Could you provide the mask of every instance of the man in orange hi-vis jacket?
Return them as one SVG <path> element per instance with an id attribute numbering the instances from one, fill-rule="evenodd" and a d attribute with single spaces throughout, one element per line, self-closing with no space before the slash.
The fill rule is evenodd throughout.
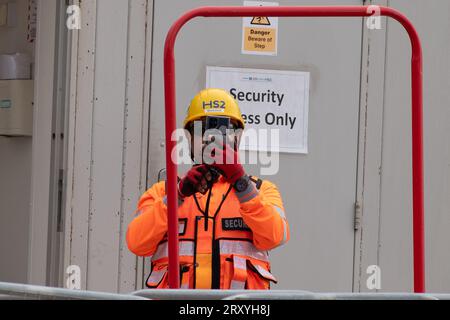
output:
<path id="1" fill-rule="evenodd" d="M 180 287 L 195 289 L 270 289 L 270 282 L 277 282 L 271 272 L 267 252 L 287 242 L 289 238 L 289 228 L 285 215 L 282 200 L 277 187 L 271 182 L 248 176 L 238 159 L 238 143 L 222 143 L 222 148 L 216 148 L 214 153 L 216 160 L 209 164 L 195 164 L 178 183 L 179 252 L 180 258 Z M 148 288 L 168 288 L 168 251 L 167 234 L 168 224 L 165 185 L 164 180 L 154 185 L 144 193 L 138 204 L 137 215 L 128 227 L 126 239 L 129 249 L 138 256 L 150 256 L 152 263 L 151 272 L 146 282 Z M 194 123 L 205 124 L 205 120 L 212 117 L 216 121 L 228 120 L 228 129 L 244 129 L 244 122 L 237 103 L 230 94 L 220 89 L 208 89 L 201 91 L 192 101 L 183 127 L 194 137 Z M 194 162 L 198 163 L 194 156 L 191 152 Z M 224 158 L 228 161 L 217 161 Z"/>

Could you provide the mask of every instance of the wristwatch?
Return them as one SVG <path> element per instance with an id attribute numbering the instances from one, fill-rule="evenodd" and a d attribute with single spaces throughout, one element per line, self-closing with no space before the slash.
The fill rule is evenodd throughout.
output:
<path id="1" fill-rule="evenodd" d="M 249 182 L 250 180 L 248 175 L 244 175 L 244 176 L 237 180 L 234 185 L 234 189 L 238 192 L 242 192 L 244 191 L 248 188 Z"/>

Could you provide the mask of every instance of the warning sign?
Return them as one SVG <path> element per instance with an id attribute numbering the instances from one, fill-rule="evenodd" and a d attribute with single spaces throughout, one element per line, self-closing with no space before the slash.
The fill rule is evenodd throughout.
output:
<path id="1" fill-rule="evenodd" d="M 254 17 L 251 22 L 252 25 L 270 25 L 270 21 L 269 21 L 268 17 Z"/>
<path id="2" fill-rule="evenodd" d="M 278 17 L 243 17 L 243 25 L 242 54 L 268 55 L 277 55 Z M 274 2 L 244 1 L 244 6 L 278 6 L 278 3 Z"/>
<path id="3" fill-rule="evenodd" d="M 276 52 L 276 34 L 273 30 L 266 28 L 245 28 L 244 33 L 245 37 L 247 41 L 244 42 L 244 51 L 255 53 L 253 52 L 266 53 L 272 53 Z"/>

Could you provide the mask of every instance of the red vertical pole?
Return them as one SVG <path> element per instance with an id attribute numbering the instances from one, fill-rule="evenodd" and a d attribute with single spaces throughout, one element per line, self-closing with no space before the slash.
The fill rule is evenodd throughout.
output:
<path id="1" fill-rule="evenodd" d="M 411 61 L 412 118 L 412 171 L 413 193 L 413 251 L 414 289 L 415 293 L 425 293 L 425 238 L 424 211 L 424 173 L 423 150 L 423 76 L 422 72 L 423 64 L 422 48 L 420 39 L 417 31 L 409 20 L 401 13 L 391 8 L 381 7 L 381 14 L 389 16 L 399 21 L 408 33 L 411 43 L 412 56 Z"/>
<path id="2" fill-rule="evenodd" d="M 164 82 L 165 104 L 165 128 L 166 150 L 166 167 L 167 177 L 166 186 L 168 217 L 168 253 L 169 263 L 168 268 L 169 286 L 172 290 L 180 287 L 179 266 L 178 226 L 177 205 L 177 175 L 176 154 L 171 151 L 175 149 L 176 142 L 172 139 L 172 135 L 176 128 L 176 104 L 175 81 L 175 72 L 174 45 L 176 34 L 172 31 L 167 36 L 164 54 Z"/>
<path id="3" fill-rule="evenodd" d="M 425 244 L 424 205 L 424 173 L 423 150 L 423 89 L 422 66 L 422 55 L 420 46 L 416 46 L 416 50 L 413 54 L 412 63 L 412 151 L 413 181 L 413 214 L 414 268 L 414 291 L 418 293 L 425 293 Z"/>
<path id="4" fill-rule="evenodd" d="M 412 126 L 413 130 L 412 137 L 413 142 L 412 147 L 413 185 L 413 232 L 414 242 L 413 246 L 414 250 L 414 291 L 418 293 L 425 293 L 425 234 L 424 215 L 424 181 L 423 142 L 423 108 L 422 103 L 423 99 L 422 72 L 422 56 L 412 60 L 412 71 L 413 75 L 412 80 L 412 99 L 413 103 L 412 108 Z"/>
<path id="5" fill-rule="evenodd" d="M 174 23 L 167 34 L 164 53 L 164 70 L 166 126 L 166 150 L 168 214 L 169 268 L 169 288 L 179 288 L 178 226 L 177 209 L 177 170 L 176 159 L 172 158 L 172 151 L 175 147 L 175 142 L 170 138 L 176 127 L 176 107 L 174 46 L 177 34 L 185 23 L 198 16 L 211 17 L 246 17 L 257 16 L 290 17 L 360 17 L 371 16 L 374 10 L 368 10 L 370 6 L 345 6 L 301 7 L 294 6 L 290 7 L 202 7 L 187 12 Z M 423 124 L 422 49 L 419 36 L 411 22 L 403 15 L 395 9 L 377 6 L 380 10 L 380 15 L 392 17 L 402 24 L 410 38 L 412 51 L 412 154 L 413 194 L 413 211 L 414 291 L 418 293 L 425 292 L 424 198 L 423 165 Z"/>

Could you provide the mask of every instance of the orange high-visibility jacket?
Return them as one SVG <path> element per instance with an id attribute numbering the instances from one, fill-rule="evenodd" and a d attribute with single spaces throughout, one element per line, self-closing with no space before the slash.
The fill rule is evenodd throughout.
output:
<path id="1" fill-rule="evenodd" d="M 212 187 L 208 213 L 204 212 L 208 195 L 198 193 L 179 202 L 178 212 L 179 222 L 179 245 L 181 288 L 212 289 L 270 289 L 270 281 L 277 282 L 271 273 L 268 251 L 289 241 L 289 228 L 285 215 L 281 197 L 277 188 L 273 183 L 252 178 L 251 186 L 244 192 L 238 193 L 222 177 Z M 138 256 L 151 256 L 152 268 L 146 283 L 149 288 L 168 288 L 168 276 L 167 213 L 165 187 L 165 182 L 159 182 L 151 187 L 141 198 L 138 205 L 137 215 L 129 225 L 126 238 L 129 249 Z"/>

